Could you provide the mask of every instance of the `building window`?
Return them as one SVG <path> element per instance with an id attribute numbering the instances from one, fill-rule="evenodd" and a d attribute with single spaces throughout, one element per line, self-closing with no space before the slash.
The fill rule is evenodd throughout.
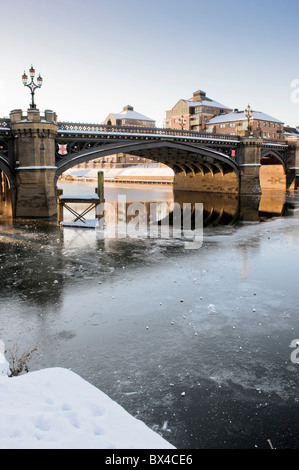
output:
<path id="1" fill-rule="evenodd" d="M 220 124 L 220 128 L 225 128 L 226 127 L 225 124 Z"/>
<path id="2" fill-rule="evenodd" d="M 229 126 L 232 127 L 230 128 L 235 127 L 235 123 L 230 123 Z"/>

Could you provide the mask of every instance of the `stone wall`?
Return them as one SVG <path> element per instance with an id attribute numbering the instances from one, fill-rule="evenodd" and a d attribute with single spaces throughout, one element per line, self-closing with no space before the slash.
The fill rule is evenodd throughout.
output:
<path id="1" fill-rule="evenodd" d="M 265 190 L 280 191 L 285 191 L 286 187 L 286 177 L 284 169 L 280 163 L 276 165 L 261 165 L 260 170 L 260 184 L 262 192 Z"/>
<path id="2" fill-rule="evenodd" d="M 213 176 L 211 172 L 204 175 L 201 173 L 196 174 L 195 176 L 191 174 L 187 175 L 183 174 L 184 173 L 175 174 L 174 179 L 174 190 L 190 191 L 213 192 L 217 193 L 238 194 L 239 190 L 239 183 L 238 178 L 235 172 L 226 173 L 223 177 L 221 173 L 214 174 Z"/>

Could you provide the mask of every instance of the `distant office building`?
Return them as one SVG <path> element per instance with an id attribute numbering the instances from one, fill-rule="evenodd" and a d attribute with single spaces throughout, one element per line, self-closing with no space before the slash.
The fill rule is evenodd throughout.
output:
<path id="1" fill-rule="evenodd" d="M 120 113 L 116 114 L 114 113 L 110 113 L 102 124 L 108 125 L 127 126 L 152 127 L 155 127 L 155 120 L 154 120 L 135 111 L 133 107 L 127 104 Z"/>
<path id="2" fill-rule="evenodd" d="M 187 100 L 183 99 L 180 99 L 171 110 L 166 111 L 165 128 L 197 131 L 201 132 L 205 130 L 206 122 L 215 116 L 231 112 L 232 109 L 207 97 L 204 91 L 199 90 L 193 93 L 193 97 Z"/>
<path id="3" fill-rule="evenodd" d="M 246 131 L 248 130 L 248 120 L 244 112 L 236 109 L 234 111 L 226 114 L 219 115 L 210 119 L 206 124 L 206 131 L 212 133 L 217 133 L 241 136 L 244 136 Z M 252 116 L 250 119 L 250 125 L 251 131 L 260 131 L 264 138 L 279 140 L 284 140 L 284 123 L 281 121 L 262 112 L 256 111 L 252 111 Z"/>
<path id="4" fill-rule="evenodd" d="M 120 113 L 110 113 L 102 124 L 108 125 L 119 126 L 125 126 L 148 127 L 152 128 L 155 127 L 155 120 L 148 117 L 135 111 L 134 110 L 133 106 L 127 105 L 123 109 Z M 137 156 L 120 153 L 119 154 L 113 155 L 107 157 L 103 160 L 104 166 L 113 167 L 117 167 L 135 165 L 140 165 L 144 166 L 153 165 L 157 165 L 153 162 Z"/>

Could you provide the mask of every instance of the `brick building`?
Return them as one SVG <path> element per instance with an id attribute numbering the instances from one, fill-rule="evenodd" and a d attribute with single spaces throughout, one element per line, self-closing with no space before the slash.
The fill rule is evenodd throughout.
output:
<path id="1" fill-rule="evenodd" d="M 111 112 L 107 117 L 103 123 L 107 125 L 128 126 L 149 127 L 155 127 L 155 120 L 152 119 L 135 111 L 133 107 L 127 104 L 120 113 L 116 114 Z"/>
<path id="2" fill-rule="evenodd" d="M 248 130 L 248 120 L 244 112 L 236 109 L 232 112 L 216 116 L 210 119 L 206 124 L 206 131 L 212 133 L 217 133 L 233 135 L 244 136 L 246 131 Z M 256 111 L 252 111 L 252 116 L 249 122 L 251 131 L 260 131 L 265 139 L 266 138 L 280 140 L 284 140 L 284 123 L 281 121 L 262 112 Z"/>
<path id="3" fill-rule="evenodd" d="M 148 117 L 135 111 L 132 105 L 126 105 L 120 113 L 110 113 L 104 121 L 103 124 L 108 125 L 125 126 L 148 127 L 152 128 L 155 127 L 155 120 Z M 105 158 L 103 162 L 104 166 L 113 167 L 117 167 L 135 165 L 141 165 L 145 166 L 152 165 L 156 165 L 156 163 L 134 155 L 130 155 L 122 153 L 117 154 L 109 156 Z"/>
<path id="4" fill-rule="evenodd" d="M 207 120 L 208 122 L 212 117 L 231 112 L 232 109 L 213 100 L 207 97 L 204 91 L 199 90 L 193 93 L 193 97 L 187 100 L 181 98 L 171 110 L 166 111 L 165 128 L 178 129 L 196 131 L 204 131 Z"/>

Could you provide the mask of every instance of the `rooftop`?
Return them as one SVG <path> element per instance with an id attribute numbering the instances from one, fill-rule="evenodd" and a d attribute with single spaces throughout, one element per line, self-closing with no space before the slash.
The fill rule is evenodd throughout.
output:
<path id="1" fill-rule="evenodd" d="M 199 101 L 191 100 L 183 100 L 188 106 L 192 107 L 196 107 L 201 106 L 218 108 L 225 109 L 229 110 L 232 109 L 218 102 L 205 98 L 207 99 Z"/>
<path id="2" fill-rule="evenodd" d="M 233 112 L 226 114 L 222 114 L 210 119 L 207 123 L 207 125 L 212 124 L 224 123 L 229 122 L 242 121 L 247 120 L 247 118 L 244 112 L 245 111 L 233 111 Z M 252 119 L 263 121 L 273 122 L 283 124 L 283 122 L 262 112 L 257 111 L 253 111 L 252 114 Z"/>
<path id="3" fill-rule="evenodd" d="M 122 120 L 120 119 L 138 120 L 155 122 L 155 120 L 150 118 L 135 111 L 133 107 L 129 105 L 126 105 L 120 113 L 116 114 L 117 113 L 111 113 L 111 115 L 118 119 Z"/>
<path id="4" fill-rule="evenodd" d="M 295 135 L 299 136 L 299 129 L 297 128 L 292 127 L 288 126 L 285 126 L 284 129 L 284 133 L 287 135 Z"/>

